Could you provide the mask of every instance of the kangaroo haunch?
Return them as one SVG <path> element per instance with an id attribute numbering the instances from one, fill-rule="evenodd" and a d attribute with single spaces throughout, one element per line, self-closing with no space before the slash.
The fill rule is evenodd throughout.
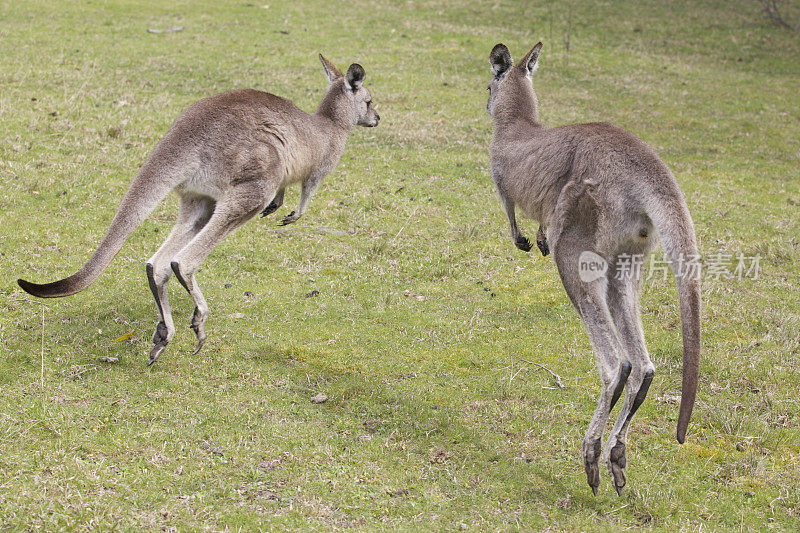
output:
<path id="1" fill-rule="evenodd" d="M 700 280 L 676 267 L 680 262 L 698 256 L 694 228 L 684 197 L 673 174 L 650 147 L 633 134 L 605 122 L 546 128 L 538 120 L 538 101 L 531 82 L 543 43 L 539 43 L 515 66 L 507 47 L 499 43 L 489 54 L 493 75 L 487 109 L 493 119 L 494 131 L 491 149 L 491 173 L 510 224 L 512 241 L 525 252 L 532 246 L 516 225 L 515 205 L 541 224 L 537 241 L 542 252 L 551 251 L 567 294 L 583 320 L 597 359 L 602 385 L 600 396 L 582 446 L 588 483 L 596 495 L 600 480 L 598 462 L 602 458 L 607 465 L 618 494 L 625 485 L 626 440 L 629 423 L 646 396 L 655 371 L 646 347 L 638 308 L 641 280 L 635 272 L 619 275 L 626 260 L 650 253 L 659 239 L 676 275 L 682 322 L 683 348 L 683 385 L 676 440 L 684 441 L 696 394 L 699 369 L 700 339 Z M 611 411 L 624 389 L 626 398 L 601 455 L 601 440 Z M 582 264 L 599 267 L 589 272 L 581 271 Z"/>
<path id="2" fill-rule="evenodd" d="M 298 207 L 282 220 L 282 226 L 297 221 L 304 213 L 311 197 L 321 181 L 336 165 L 344 149 L 347 136 L 354 125 L 373 127 L 378 125 L 380 117 L 371 105 L 370 93 L 363 85 L 366 71 L 358 64 L 352 64 L 344 76 L 336 67 L 319 55 L 330 84 L 315 114 L 306 113 L 284 98 L 254 90 L 235 90 L 200 100 L 181 114 L 142 166 L 122 201 L 101 244 L 86 264 L 72 276 L 48 284 L 37 284 L 18 279 L 20 287 L 34 296 L 50 298 L 74 294 L 86 288 L 99 277 L 134 230 L 173 189 L 180 197 L 176 224 L 166 240 L 146 264 L 147 277 L 160 315 L 149 357 L 149 364 L 154 363 L 174 336 L 175 328 L 166 294 L 166 285 L 173 272 L 196 304 L 190 325 L 197 337 L 199 351 L 206 339 L 205 324 L 209 309 L 195 278 L 198 267 L 221 240 L 259 212 L 269 214 L 282 206 L 285 186 L 301 182 L 301 195 Z"/>

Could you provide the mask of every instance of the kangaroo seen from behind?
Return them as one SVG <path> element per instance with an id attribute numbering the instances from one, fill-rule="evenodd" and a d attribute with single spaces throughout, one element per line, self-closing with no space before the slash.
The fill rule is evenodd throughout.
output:
<path id="1" fill-rule="evenodd" d="M 618 267 L 633 256 L 650 253 L 659 239 L 676 274 L 682 323 L 683 349 L 683 383 L 677 431 L 678 443 L 684 441 L 696 394 L 699 369 L 700 339 L 700 281 L 677 268 L 678 263 L 698 254 L 693 225 L 684 197 L 672 173 L 649 146 L 635 135 L 605 122 L 548 128 L 539 122 L 537 98 L 531 83 L 542 46 L 540 42 L 515 66 L 507 47 L 499 43 L 489 54 L 493 75 L 487 108 L 495 126 L 491 148 L 491 173 L 510 225 L 512 239 L 517 247 L 528 252 L 532 246 L 516 224 L 515 206 L 541 224 L 539 242 L 543 252 L 550 248 L 566 291 L 583 321 L 596 356 L 602 387 L 597 407 L 581 446 L 588 483 L 596 495 L 599 484 L 599 460 L 606 462 L 618 494 L 626 484 L 626 437 L 630 421 L 645 398 L 655 372 L 645 344 L 638 307 L 641 281 L 638 276 L 618 276 Z M 607 272 L 592 280 L 579 274 L 580 256 L 590 251 L 608 265 Z M 601 441 L 610 413 L 624 389 L 626 397 L 601 454 Z"/>
<path id="2" fill-rule="evenodd" d="M 311 197 L 321 181 L 336 165 L 345 147 L 347 135 L 355 125 L 373 127 L 378 125 L 380 117 L 372 106 L 369 92 L 363 85 L 365 71 L 359 64 L 352 64 L 344 77 L 335 66 L 319 55 L 330 85 L 314 114 L 305 113 L 289 101 L 274 95 L 254 90 L 235 90 L 200 100 L 182 113 L 142 166 L 122 201 L 101 244 L 86 264 L 75 274 L 59 281 L 40 285 L 19 279 L 19 286 L 32 295 L 50 298 L 70 295 L 85 289 L 99 277 L 134 230 L 173 189 L 180 196 L 177 221 L 166 240 L 146 264 L 146 273 L 160 316 L 149 357 L 149 364 L 154 363 L 174 336 L 175 329 L 165 287 L 173 272 L 194 301 L 195 307 L 191 322 L 198 341 L 197 353 L 206 339 L 205 325 L 208 314 L 208 306 L 194 277 L 198 267 L 222 239 L 259 212 L 269 214 L 282 206 L 285 187 L 297 183 L 302 184 L 298 208 L 282 220 L 283 225 L 297 221 L 304 213 Z"/>

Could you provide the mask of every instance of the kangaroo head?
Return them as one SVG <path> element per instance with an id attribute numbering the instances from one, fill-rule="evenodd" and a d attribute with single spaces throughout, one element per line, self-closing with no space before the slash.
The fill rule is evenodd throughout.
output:
<path id="1" fill-rule="evenodd" d="M 532 84 L 532 77 L 538 66 L 538 59 L 543 45 L 539 41 L 521 61 L 514 65 L 508 48 L 502 44 L 497 44 L 492 50 L 489 57 L 493 78 L 487 87 L 490 93 L 487 105 L 487 112 L 494 117 L 499 113 L 532 113 L 534 120 L 538 121 L 537 101 Z"/>
<path id="2" fill-rule="evenodd" d="M 320 104 L 319 111 L 344 126 L 349 127 L 356 125 L 374 127 L 378 125 L 380 117 L 373 106 L 370 93 L 363 85 L 365 74 L 363 67 L 357 63 L 351 64 L 345 75 L 342 75 L 338 68 L 320 54 L 319 57 L 329 82 L 329 87 L 324 98 Z"/>

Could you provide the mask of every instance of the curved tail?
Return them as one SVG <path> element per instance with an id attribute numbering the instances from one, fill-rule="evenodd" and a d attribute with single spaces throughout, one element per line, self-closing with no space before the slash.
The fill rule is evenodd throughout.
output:
<path id="1" fill-rule="evenodd" d="M 681 399 L 676 437 L 679 443 L 683 443 L 691 416 L 697 391 L 699 374 L 699 362 L 701 347 L 701 323 L 700 310 L 701 302 L 699 258 L 693 223 L 683 196 L 675 183 L 675 188 L 670 187 L 655 194 L 652 202 L 647 211 L 653 223 L 676 278 L 681 315 L 683 348 L 683 367 Z"/>
<path id="2" fill-rule="evenodd" d="M 16 280 L 20 287 L 28 293 L 38 297 L 49 298 L 68 296 L 84 290 L 98 278 L 111 262 L 136 227 L 142 223 L 175 185 L 161 178 L 154 165 L 149 159 L 141 169 L 123 198 L 102 242 L 87 263 L 73 275 L 55 282 L 38 284 L 21 279 Z"/>

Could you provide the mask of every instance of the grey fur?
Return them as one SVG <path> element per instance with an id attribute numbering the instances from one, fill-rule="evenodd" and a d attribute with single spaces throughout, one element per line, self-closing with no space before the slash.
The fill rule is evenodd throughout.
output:
<path id="1" fill-rule="evenodd" d="M 316 112 L 312 114 L 305 113 L 289 101 L 274 95 L 254 90 L 236 90 L 203 99 L 192 105 L 181 114 L 145 162 L 125 195 L 104 239 L 88 262 L 74 275 L 56 282 L 40 285 L 18 279 L 19 286 L 31 294 L 41 297 L 62 297 L 79 292 L 95 281 L 109 264 L 132 232 L 173 189 L 180 197 L 177 221 L 167 239 L 147 263 L 148 281 L 159 311 L 160 321 L 154 334 L 149 363 L 155 362 L 176 332 L 166 294 L 166 285 L 173 271 L 196 303 L 191 325 L 197 336 L 199 350 L 206 338 L 205 329 L 208 307 L 195 278 L 195 273 L 202 262 L 222 239 L 259 212 L 268 213 L 281 207 L 285 187 L 301 183 L 301 195 L 298 207 L 282 220 L 282 225 L 296 222 L 304 213 L 310 199 L 321 181 L 336 165 L 344 149 L 347 135 L 355 125 L 377 126 L 380 118 L 372 106 L 369 91 L 361 85 L 365 72 L 359 64 L 351 66 L 348 81 L 335 66 L 319 55 L 330 84 Z"/>
<path id="2" fill-rule="evenodd" d="M 676 270 L 678 260 L 698 254 L 692 220 L 676 179 L 654 151 L 633 134 L 605 122 L 548 128 L 539 123 L 538 102 L 531 81 L 543 43 L 538 43 L 517 65 L 508 68 L 507 47 L 497 44 L 489 57 L 494 76 L 489 85 L 490 93 L 487 109 L 493 118 L 494 132 L 491 148 L 491 173 L 510 225 L 512 242 L 527 252 L 531 245 L 516 224 L 515 206 L 541 224 L 537 245 L 552 252 L 565 289 L 583 321 L 596 355 L 602 386 L 596 410 L 583 442 L 583 453 L 588 482 L 595 494 L 599 483 L 598 463 L 601 438 L 609 417 L 615 391 L 625 364 L 631 364 L 623 405 L 602 453 L 618 493 L 625 484 L 625 445 L 630 419 L 645 397 L 654 369 L 646 348 L 639 311 L 640 279 L 616 279 L 616 266 L 622 254 L 647 254 L 656 246 L 656 234 L 676 272 L 683 329 L 683 384 L 677 439 L 683 443 L 696 394 L 700 348 L 700 282 Z M 578 256 L 585 251 L 593 251 L 609 263 L 607 275 L 588 283 L 580 280 Z"/>

